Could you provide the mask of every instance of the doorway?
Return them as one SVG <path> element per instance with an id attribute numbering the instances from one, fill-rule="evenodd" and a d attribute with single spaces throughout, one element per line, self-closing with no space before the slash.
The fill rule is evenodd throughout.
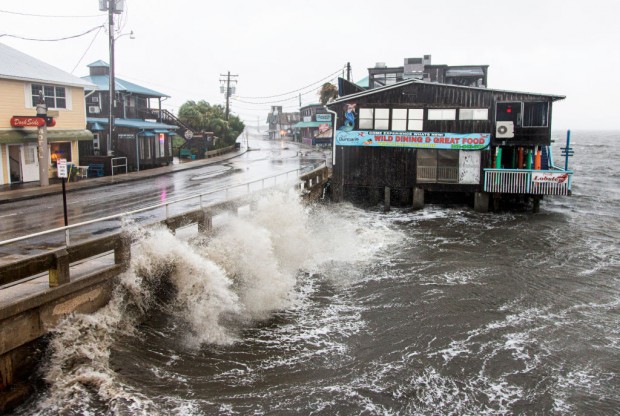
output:
<path id="1" fill-rule="evenodd" d="M 21 157 L 21 145 L 8 145 L 9 152 L 9 156 L 10 178 L 10 183 L 15 183 L 22 182 Z"/>

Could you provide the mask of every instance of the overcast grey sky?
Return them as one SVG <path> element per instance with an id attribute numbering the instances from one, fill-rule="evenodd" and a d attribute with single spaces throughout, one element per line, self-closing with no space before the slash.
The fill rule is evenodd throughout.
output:
<path id="1" fill-rule="evenodd" d="M 120 29 L 116 36 L 134 31 L 136 39 L 122 35 L 116 42 L 116 76 L 171 95 L 163 106 L 175 112 L 184 101 L 204 99 L 213 104 L 223 104 L 224 98 L 220 91 L 220 73 L 238 74 L 237 100 L 232 103 L 232 111 L 251 124 L 264 121 L 272 102 L 294 112 L 299 106 L 298 93 L 284 94 L 301 89 L 303 104 L 317 103 L 319 82 L 351 63 L 354 81 L 363 78 L 375 63 L 384 62 L 389 66 L 401 66 L 404 58 L 431 54 L 433 64 L 489 64 L 489 88 L 567 95 L 567 99 L 554 105 L 553 129 L 620 129 L 620 0 L 447 0 L 439 1 L 399 0 L 337 2 L 328 0 L 301 3 L 282 0 L 246 1 L 126 0 L 126 12 L 116 20 Z M 0 33 L 39 39 L 68 37 L 102 26 L 85 36 L 59 42 L 40 42 L 0 36 L 1 42 L 78 76 L 89 74 L 86 65 L 100 59 L 109 62 L 106 14 L 98 10 L 98 0 L 0 0 Z M 274 98 L 241 98 L 281 95 Z M 88 17 L 40 17 L 33 15 Z"/>

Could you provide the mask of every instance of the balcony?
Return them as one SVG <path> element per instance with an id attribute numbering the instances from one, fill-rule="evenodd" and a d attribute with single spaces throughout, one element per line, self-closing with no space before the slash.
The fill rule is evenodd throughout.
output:
<path id="1" fill-rule="evenodd" d="M 567 196 L 571 195 L 571 187 L 573 171 L 557 169 L 547 170 L 502 169 L 484 169 L 484 191 L 491 193 L 525 194 L 536 195 L 562 195 Z"/>

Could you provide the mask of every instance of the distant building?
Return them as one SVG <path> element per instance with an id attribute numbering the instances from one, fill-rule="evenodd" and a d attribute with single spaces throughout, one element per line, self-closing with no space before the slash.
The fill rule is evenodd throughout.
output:
<path id="1" fill-rule="evenodd" d="M 87 80 L 81 79 L 10 47 L 0 43 L 0 184 L 40 181 L 37 139 L 38 133 L 37 127 L 25 127 L 13 126 L 12 119 L 16 116 L 35 118 L 36 114 L 36 104 L 39 98 L 39 91 L 43 91 L 49 114 L 53 116 L 56 125 L 48 128 L 49 158 L 49 177 L 56 177 L 56 160 L 62 158 L 75 165 L 80 165 L 78 143 L 87 143 L 92 145 L 93 137 L 92 133 L 86 129 L 86 120 L 84 90 L 92 90 L 96 87 Z"/>
<path id="2" fill-rule="evenodd" d="M 293 138 L 293 126 L 300 121 L 300 116 L 299 112 L 283 112 L 282 106 L 271 106 L 271 112 L 267 115 L 267 120 L 269 127 L 268 134 L 269 132 L 269 139 L 280 139 L 288 137 Z"/>
<path id="3" fill-rule="evenodd" d="M 332 117 L 322 104 L 311 104 L 300 108 L 301 120 L 292 127 L 299 132 L 300 141 L 306 144 L 314 146 L 329 146 L 332 142 Z"/>
<path id="4" fill-rule="evenodd" d="M 167 95 L 116 77 L 115 81 L 114 132 L 109 138 L 109 108 L 110 98 L 109 85 L 110 68 L 106 62 L 98 61 L 88 65 L 91 74 L 82 79 L 96 86 L 95 90 L 87 91 L 86 97 L 88 129 L 93 132 L 94 138 L 93 143 L 86 143 L 80 146 L 80 154 L 83 159 L 93 163 L 104 163 L 106 174 L 110 174 L 110 159 L 118 157 L 126 157 L 130 170 L 137 170 L 165 165 L 172 162 L 172 142 L 171 138 L 180 127 L 174 124 L 174 116 L 163 117 L 169 113 L 161 109 L 161 102 Z M 165 123 L 167 117 L 171 122 Z"/>
<path id="5" fill-rule="evenodd" d="M 379 61 L 374 68 L 368 68 L 369 77 L 360 81 L 358 85 L 364 88 L 376 88 L 394 84 L 409 79 L 416 79 L 425 81 L 456 85 L 478 87 L 486 87 L 487 83 L 488 65 L 461 65 L 457 66 L 443 65 L 431 65 L 431 55 L 424 55 L 423 57 L 417 58 L 404 58 L 404 66 L 394 67 L 387 67 L 385 63 Z"/>

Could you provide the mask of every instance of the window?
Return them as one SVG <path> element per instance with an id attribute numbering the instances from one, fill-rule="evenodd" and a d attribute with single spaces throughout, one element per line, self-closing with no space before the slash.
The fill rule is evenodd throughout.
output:
<path id="1" fill-rule="evenodd" d="M 525 102 L 523 108 L 523 127 L 548 127 L 548 118 L 549 102 Z"/>
<path id="2" fill-rule="evenodd" d="M 364 130 L 390 130 L 401 131 L 423 131 L 423 121 L 424 109 L 408 109 L 398 108 L 394 109 L 384 108 L 361 108 L 359 114 L 359 129 Z"/>
<path id="3" fill-rule="evenodd" d="M 424 109 L 409 109 L 408 122 L 408 130 L 413 131 L 423 131 L 423 121 Z"/>
<path id="4" fill-rule="evenodd" d="M 141 137 L 140 139 L 141 143 L 140 150 L 140 158 L 144 160 L 149 159 L 151 159 L 151 141 L 149 137 Z"/>
<path id="5" fill-rule="evenodd" d="M 488 109 L 484 108 L 478 109 L 459 109 L 459 120 L 488 120 Z"/>
<path id="6" fill-rule="evenodd" d="M 380 108 L 376 109 L 368 108 L 361 108 L 360 111 L 359 129 L 369 130 L 373 129 L 382 130 L 389 130 L 390 110 L 386 108 Z"/>
<path id="7" fill-rule="evenodd" d="M 52 166 L 57 166 L 57 159 L 66 159 L 67 163 L 72 161 L 71 152 L 71 143 L 67 142 L 54 142 L 50 144 L 50 155 Z"/>
<path id="8" fill-rule="evenodd" d="M 36 163 L 37 155 L 37 146 L 24 146 L 24 163 L 27 165 L 33 165 Z"/>
<path id="9" fill-rule="evenodd" d="M 418 149 L 417 158 L 417 177 L 416 181 L 419 183 L 458 183 L 459 177 L 459 151 L 448 150 Z"/>
<path id="10" fill-rule="evenodd" d="M 381 130 L 388 130 L 389 126 L 390 110 L 386 108 L 376 108 L 375 111 L 375 118 L 374 129 Z"/>
<path id="11" fill-rule="evenodd" d="M 365 108 L 361 108 L 359 113 L 360 117 L 359 122 L 359 128 L 364 130 L 373 129 L 374 123 L 374 109 Z"/>
<path id="12" fill-rule="evenodd" d="M 44 98 L 47 108 L 60 108 L 64 109 L 67 108 L 67 100 L 65 87 L 54 86 L 39 84 L 32 84 L 31 86 L 32 106 L 35 108 L 39 100 L 39 92 L 43 91 Z"/>
<path id="13" fill-rule="evenodd" d="M 391 129 L 398 131 L 423 131 L 423 119 L 424 109 L 392 109 L 392 125 Z"/>
<path id="14" fill-rule="evenodd" d="M 428 112 L 428 120 L 455 120 L 456 118 L 456 109 L 429 109 Z"/>
<path id="15" fill-rule="evenodd" d="M 407 109 L 392 109 L 392 130 L 401 131 L 407 131 Z"/>

